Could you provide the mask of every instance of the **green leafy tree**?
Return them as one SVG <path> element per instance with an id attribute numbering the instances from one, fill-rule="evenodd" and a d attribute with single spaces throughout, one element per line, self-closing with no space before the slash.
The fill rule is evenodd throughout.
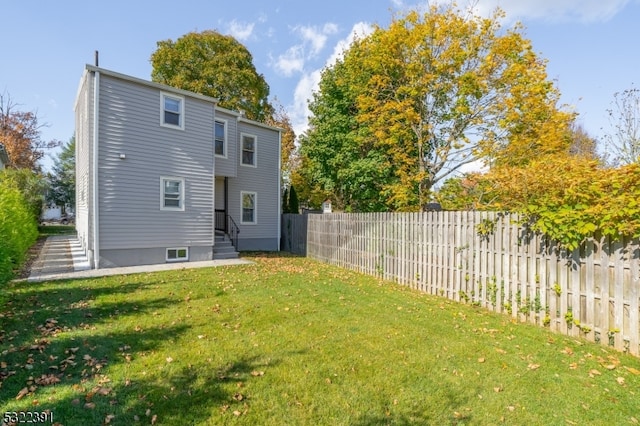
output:
<path id="1" fill-rule="evenodd" d="M 46 179 L 41 173 L 37 173 L 25 168 L 20 169 L 4 169 L 0 175 L 0 182 L 4 182 L 18 190 L 22 195 L 34 223 L 37 223 L 41 215 L 47 188 L 47 183 Z"/>
<path id="2" fill-rule="evenodd" d="M 315 93 L 310 108 L 313 114 L 309 119 L 309 131 L 300 138 L 301 164 L 293 181 L 300 187 L 305 186 L 302 191 L 314 207 L 318 207 L 321 202 L 331 195 L 335 202 L 334 206 L 340 210 L 369 211 L 385 211 L 384 185 L 392 181 L 393 176 L 383 151 L 366 139 L 359 136 L 359 132 L 367 130 L 358 123 L 357 91 L 352 83 L 355 78 L 365 78 L 365 74 L 351 73 L 344 62 L 340 61 L 333 66 L 324 70 L 319 85 L 319 91 Z"/>
<path id="3" fill-rule="evenodd" d="M 220 99 L 219 105 L 227 109 L 244 111 L 248 118 L 264 122 L 273 112 L 273 108 L 268 101 L 269 87 L 263 76 L 256 71 L 251 53 L 233 37 L 210 30 L 199 32 L 193 32 L 186 34 L 174 41 L 170 39 L 157 42 L 157 50 L 151 55 L 152 73 L 151 77 L 153 81 Z"/>
<path id="4" fill-rule="evenodd" d="M 288 188 L 285 188 L 283 192 L 282 201 L 282 212 L 283 214 L 290 213 L 289 208 L 289 198 L 288 193 L 289 195 Z"/>
<path id="5" fill-rule="evenodd" d="M 298 214 L 299 212 L 299 202 L 297 194 L 294 186 L 291 186 L 289 191 L 288 208 L 288 213 Z"/>
<path id="6" fill-rule="evenodd" d="M 342 59 L 323 72 L 318 93 L 310 104 L 312 115 L 310 130 L 301 140 L 301 150 L 309 159 L 308 179 L 321 188 L 336 193 L 345 205 L 353 205 L 360 210 L 426 210 L 434 186 L 460 169 L 463 165 L 480 160 L 491 166 L 503 164 L 525 164 L 535 155 L 566 151 L 570 141 L 568 128 L 573 115 L 560 111 L 557 105 L 560 94 L 546 75 L 546 63 L 535 54 L 529 41 L 522 36 L 519 27 L 503 31 L 499 23 L 504 14 L 498 10 L 490 19 L 464 15 L 452 6 L 433 7 L 425 14 L 410 12 L 393 20 L 388 28 L 377 27 L 372 34 L 353 43 Z"/>
<path id="7" fill-rule="evenodd" d="M 24 169 L 20 171 L 10 170 L 4 170 L 0 172 L 0 284 L 4 283 L 12 277 L 14 269 L 20 266 L 28 249 L 35 241 L 38 235 L 36 219 L 30 205 L 24 196 L 24 189 L 18 186 L 20 179 L 15 176 L 31 172 Z"/>
<path id="8" fill-rule="evenodd" d="M 59 155 L 55 158 L 51 173 L 48 174 L 49 186 L 46 199 L 48 203 L 61 207 L 63 214 L 67 206 L 75 206 L 75 186 L 76 182 L 75 175 L 75 135 L 69 141 L 63 148 Z"/>

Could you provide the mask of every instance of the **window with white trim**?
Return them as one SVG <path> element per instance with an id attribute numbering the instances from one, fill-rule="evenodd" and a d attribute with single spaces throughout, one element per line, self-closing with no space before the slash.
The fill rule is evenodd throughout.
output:
<path id="1" fill-rule="evenodd" d="M 243 165 L 257 167 L 257 140 L 256 136 L 252 135 L 245 134 L 241 134 L 241 164 Z"/>
<path id="2" fill-rule="evenodd" d="M 227 157 L 226 142 L 226 121 L 222 120 L 215 120 L 214 137 L 214 152 L 216 156 Z"/>
<path id="3" fill-rule="evenodd" d="M 253 192 L 241 191 L 241 224 L 257 224 L 257 193 Z"/>
<path id="4" fill-rule="evenodd" d="M 161 125 L 164 126 L 184 130 L 184 97 L 166 93 L 161 93 Z"/>
<path id="5" fill-rule="evenodd" d="M 161 177 L 161 201 L 160 206 L 161 210 L 169 210 L 184 211 L 184 204 L 185 182 L 183 178 L 169 177 Z"/>
<path id="6" fill-rule="evenodd" d="M 179 261 L 183 261 L 188 260 L 188 248 L 184 247 L 179 248 L 167 248 L 166 253 L 166 262 Z"/>

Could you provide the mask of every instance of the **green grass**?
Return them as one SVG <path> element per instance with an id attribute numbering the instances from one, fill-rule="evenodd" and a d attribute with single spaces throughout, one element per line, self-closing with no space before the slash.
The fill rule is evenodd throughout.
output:
<path id="1" fill-rule="evenodd" d="M 76 230 L 74 225 L 39 225 L 38 227 L 39 235 L 42 237 L 58 235 L 64 235 L 75 234 Z"/>
<path id="2" fill-rule="evenodd" d="M 530 425 L 571 424 L 636 425 L 640 420 L 640 360 L 597 345 L 551 333 L 478 308 L 415 292 L 406 288 L 303 258 L 252 254 L 253 265 L 38 283 L 14 282 L 8 286 L 9 301 L 0 311 L 0 411 L 50 411 L 61 425 L 137 424 L 182 425 L 200 424 L 285 425 L 525 424 Z"/>

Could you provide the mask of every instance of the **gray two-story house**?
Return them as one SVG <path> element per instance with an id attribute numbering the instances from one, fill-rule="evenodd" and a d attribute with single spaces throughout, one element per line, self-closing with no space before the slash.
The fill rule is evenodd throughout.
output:
<path id="1" fill-rule="evenodd" d="M 169 262 L 211 260 L 217 257 L 216 247 L 230 240 L 238 250 L 280 250 L 280 129 L 247 119 L 242 114 L 218 107 L 216 99 L 87 65 L 81 80 L 75 105 L 76 132 L 76 225 L 78 236 L 93 268 L 150 264 Z"/>

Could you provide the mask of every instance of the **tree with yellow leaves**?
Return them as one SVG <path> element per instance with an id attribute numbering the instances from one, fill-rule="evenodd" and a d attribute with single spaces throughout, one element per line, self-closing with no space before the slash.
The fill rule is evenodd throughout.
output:
<path id="1" fill-rule="evenodd" d="M 567 151 L 571 141 L 569 128 L 573 115 L 558 108 L 559 93 L 546 74 L 546 63 L 535 54 L 530 42 L 522 35 L 520 25 L 504 31 L 499 24 L 503 14 L 499 9 L 488 19 L 461 12 L 453 6 L 433 7 L 423 14 L 413 11 L 393 19 L 388 28 L 376 27 L 372 34 L 354 42 L 337 63 L 324 71 L 318 92 L 310 105 L 312 116 L 309 130 L 302 140 L 301 152 L 308 160 L 309 169 L 305 173 L 311 182 L 338 195 L 346 205 L 353 205 L 360 210 L 387 210 L 408 211 L 425 210 L 435 185 L 469 163 L 482 160 L 489 167 L 526 164 L 532 157 Z"/>

